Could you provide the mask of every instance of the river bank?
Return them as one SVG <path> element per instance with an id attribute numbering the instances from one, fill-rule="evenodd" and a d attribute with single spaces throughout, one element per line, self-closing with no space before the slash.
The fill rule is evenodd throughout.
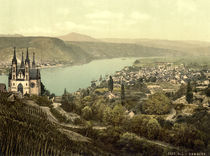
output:
<path id="1" fill-rule="evenodd" d="M 63 94 L 65 88 L 70 92 L 74 92 L 81 88 L 86 88 L 91 85 L 91 81 L 96 80 L 98 80 L 101 76 L 104 77 L 108 75 L 114 74 L 115 72 L 120 70 L 127 66 L 133 65 L 134 61 L 139 58 L 133 57 L 135 58 L 117 58 L 111 59 L 95 60 L 85 64 L 79 64 L 71 66 L 67 65 L 51 66 L 46 67 L 48 68 L 41 68 L 41 79 L 46 88 L 52 93 L 54 93 L 59 96 Z M 8 84 L 8 76 L 6 75 L 1 75 L 0 78 L 0 82 L 3 83 Z"/>

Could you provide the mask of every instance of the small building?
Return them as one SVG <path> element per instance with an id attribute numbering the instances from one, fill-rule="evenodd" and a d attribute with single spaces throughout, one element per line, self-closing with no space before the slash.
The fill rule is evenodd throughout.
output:
<path id="1" fill-rule="evenodd" d="M 0 92 L 7 92 L 6 87 L 6 85 L 2 83 L 0 83 Z"/>

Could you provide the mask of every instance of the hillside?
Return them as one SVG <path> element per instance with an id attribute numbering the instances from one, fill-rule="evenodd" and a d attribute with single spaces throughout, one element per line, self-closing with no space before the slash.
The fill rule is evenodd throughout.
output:
<path id="1" fill-rule="evenodd" d="M 200 41 L 187 41 L 169 40 L 151 39 L 129 39 L 111 38 L 105 38 L 100 40 L 104 41 L 102 42 L 113 43 L 129 43 L 138 44 L 143 46 L 147 46 L 157 48 L 169 49 L 178 51 L 185 52 L 191 55 L 210 55 L 210 42 Z"/>
<path id="2" fill-rule="evenodd" d="M 99 42 L 101 41 L 90 36 L 78 33 L 73 32 L 66 35 L 60 36 L 58 38 L 63 40 L 66 41 L 79 41 L 94 42 Z"/>
<path id="3" fill-rule="evenodd" d="M 104 156 L 106 152 L 103 152 L 98 149 L 98 147 L 93 146 L 89 138 L 88 138 L 68 129 L 60 124 L 54 123 L 50 120 L 49 116 L 45 110 L 49 110 L 49 107 L 40 106 L 32 100 L 27 100 L 27 96 L 23 99 L 16 98 L 14 101 L 14 96 L 7 93 L 0 93 L 0 155 L 94 155 L 97 153 Z M 43 97 L 38 100 L 46 105 L 51 103 Z M 34 104 L 30 104 L 31 101 Z"/>
<path id="4" fill-rule="evenodd" d="M 138 39 L 134 40 L 122 39 L 107 39 L 102 41 L 89 36 L 75 33 L 72 33 L 66 36 L 70 41 L 64 41 L 60 39 L 51 37 L 0 37 L 0 47 L 1 63 L 10 64 L 13 54 L 13 46 L 17 47 L 17 54 L 18 62 L 20 62 L 22 50 L 25 54 L 27 46 L 29 49 L 30 56 L 32 60 L 32 52 L 36 52 L 36 59 L 38 64 L 48 64 L 52 65 L 61 64 L 83 64 L 95 59 L 113 58 L 120 57 L 144 57 L 165 56 L 163 57 L 172 56 L 200 56 L 198 55 L 206 56 L 210 55 L 210 42 L 190 41 L 180 41 L 158 40 Z"/>
<path id="5" fill-rule="evenodd" d="M 36 59 L 38 63 L 45 63 L 54 64 L 63 63 L 67 64 L 78 63 L 85 63 L 92 59 L 91 58 L 91 57 L 81 49 L 76 46 L 69 46 L 65 44 L 62 40 L 56 38 L 46 37 L 0 37 L 0 53 L 2 62 L 6 63 L 10 63 L 13 56 L 13 47 L 16 47 L 17 51 L 17 55 L 18 61 L 19 63 L 20 61 L 22 50 L 25 54 L 27 46 L 29 49 L 29 53 L 32 60 L 32 52 L 36 52 Z"/>
<path id="6" fill-rule="evenodd" d="M 103 58 L 125 57 L 144 57 L 163 56 L 170 56 L 185 55 L 185 52 L 181 52 L 176 50 L 172 50 L 168 49 L 145 46 L 137 44 L 121 43 L 115 43 L 97 42 L 66 42 L 67 45 L 72 46 L 77 46 L 79 47 L 94 58 L 96 59 Z"/>
<path id="7" fill-rule="evenodd" d="M 136 57 L 140 56 L 144 57 L 157 56 L 170 56 L 183 55 L 183 52 L 181 53 L 175 50 L 170 50 L 161 48 L 157 48 L 139 45 L 140 44 L 131 44 L 125 43 L 121 44 L 117 43 L 95 42 L 82 42 L 68 41 L 64 42 L 64 41 L 57 38 L 47 37 L 0 37 L 0 53 L 2 62 L 0 63 L 5 63 L 10 64 L 11 60 L 13 56 L 13 47 L 16 47 L 17 53 L 18 62 L 20 62 L 21 54 L 22 52 L 26 53 L 26 48 L 29 47 L 29 53 L 32 60 L 32 52 L 36 52 L 36 59 L 38 64 L 42 63 L 43 64 L 49 64 L 53 65 L 58 64 L 77 64 L 86 63 L 94 59 L 112 58 L 121 57 Z"/>

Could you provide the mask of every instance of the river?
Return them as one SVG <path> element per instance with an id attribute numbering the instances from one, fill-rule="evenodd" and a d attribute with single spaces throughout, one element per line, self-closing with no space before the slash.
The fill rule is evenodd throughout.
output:
<path id="1" fill-rule="evenodd" d="M 92 80 L 98 80 L 101 74 L 103 78 L 105 75 L 109 75 L 114 74 L 115 71 L 119 71 L 120 70 L 126 66 L 129 66 L 133 64 L 133 62 L 138 58 L 113 58 L 115 59 L 110 59 L 96 60 L 86 64 L 74 66 L 60 67 L 51 68 L 47 68 L 41 69 L 41 79 L 46 88 L 52 93 L 54 93 L 59 96 L 63 94 L 65 88 L 66 88 L 68 92 L 74 92 L 78 90 L 80 88 L 85 88 L 89 86 L 90 86 Z M 5 75 L 1 75 L 0 78 L 0 83 L 3 83 L 8 84 L 8 77 Z"/>

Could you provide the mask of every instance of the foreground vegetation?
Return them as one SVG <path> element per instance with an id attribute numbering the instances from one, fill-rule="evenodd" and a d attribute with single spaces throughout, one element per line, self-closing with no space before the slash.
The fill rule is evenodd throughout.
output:
<path id="1" fill-rule="evenodd" d="M 94 153 L 99 153 L 103 154 L 98 149 L 87 142 L 82 142 L 70 140 L 67 135 L 59 131 L 59 126 L 51 123 L 47 118 L 47 114 L 43 112 L 40 108 L 33 107 L 25 104 L 25 99 L 17 99 L 13 101 L 8 100 L 9 94 L 7 93 L 1 93 L 0 96 L 0 155 L 71 155 L 75 154 L 82 155 L 94 155 Z"/>
<path id="2" fill-rule="evenodd" d="M 169 98 L 161 92 L 150 96 L 148 100 L 144 101 L 140 101 L 138 97 L 130 95 L 135 90 L 130 90 L 126 87 L 125 99 L 123 106 L 120 97 L 121 91 L 115 88 L 114 87 L 113 93 L 108 92 L 108 89 L 102 88 L 98 88 L 88 92 L 84 90 L 82 96 L 63 95 L 62 108 L 69 112 L 74 112 L 81 115 L 86 120 L 90 122 L 92 126 L 95 125 L 102 125 L 107 127 L 107 129 L 101 131 L 93 129 L 90 129 L 87 136 L 95 140 L 96 144 L 101 144 L 102 149 L 110 149 L 112 152 L 130 154 L 155 155 L 167 155 L 168 151 L 195 152 L 207 152 L 210 147 L 209 143 L 210 137 L 209 133 L 210 131 L 209 126 L 210 120 L 210 116 L 207 109 L 201 106 L 194 110 L 193 116 L 187 116 L 180 117 L 176 122 L 166 120 L 166 116 L 170 113 L 171 108 L 179 110 L 181 105 L 172 105 L 172 99 L 176 97 Z M 133 111 L 138 113 L 132 117 L 128 113 Z M 114 98 L 109 99 L 109 95 L 114 95 Z M 79 133 L 85 134 L 85 132 L 81 132 Z"/>

